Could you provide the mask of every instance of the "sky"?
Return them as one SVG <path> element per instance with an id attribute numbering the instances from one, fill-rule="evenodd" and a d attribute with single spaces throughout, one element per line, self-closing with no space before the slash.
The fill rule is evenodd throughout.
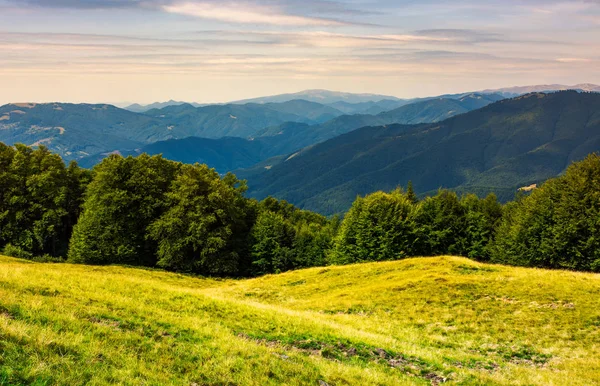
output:
<path id="1" fill-rule="evenodd" d="M 521 85 L 559 83 L 563 84 L 600 83 L 600 0 L 563 1 L 559 0 L 263 0 L 0 0 L 0 104 L 12 102 L 35 102 L 148 103 L 173 99 L 201 103 L 220 102 L 311 89 L 381 94 L 409 98 Z"/>

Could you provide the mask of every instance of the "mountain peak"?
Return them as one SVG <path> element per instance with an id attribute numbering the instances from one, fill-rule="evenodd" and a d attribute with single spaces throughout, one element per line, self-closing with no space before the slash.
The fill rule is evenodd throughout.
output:
<path id="1" fill-rule="evenodd" d="M 363 93 L 354 93 L 342 92 L 319 89 L 310 89 L 294 93 L 289 93 L 255 98 L 236 101 L 231 103 L 239 104 L 254 103 L 279 103 L 297 99 L 302 99 L 313 102 L 325 104 L 330 104 L 338 102 L 356 103 L 373 102 L 377 102 L 383 100 L 400 100 L 399 98 L 392 96 Z"/>

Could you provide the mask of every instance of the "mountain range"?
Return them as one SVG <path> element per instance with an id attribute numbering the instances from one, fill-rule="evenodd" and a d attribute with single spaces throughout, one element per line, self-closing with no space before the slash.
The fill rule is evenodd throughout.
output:
<path id="1" fill-rule="evenodd" d="M 426 104 L 406 105 L 399 109 L 376 115 L 347 115 L 333 107 L 303 100 L 293 100 L 279 103 L 214 105 L 195 107 L 189 104 L 172 105 L 139 113 L 109 105 L 54 103 L 37 104 L 33 103 L 11 104 L 0 107 L 0 141 L 9 144 L 20 142 L 30 145 L 45 145 L 69 160 L 91 157 L 83 162 L 90 165 L 90 160 L 101 159 L 98 155 L 116 151 L 125 153 L 159 141 L 197 137 L 216 139 L 227 137 L 253 138 L 277 135 L 277 139 L 269 142 L 279 154 L 284 154 L 363 126 L 396 123 L 430 122 L 472 109 L 492 101 L 489 97 L 472 96 L 453 102 L 439 99 L 431 100 Z M 276 155 L 270 152 L 265 156 Z M 243 167 L 252 165 L 237 165 Z"/>
<path id="2" fill-rule="evenodd" d="M 256 137 L 264 137 L 277 136 L 278 140 L 272 145 L 277 147 L 279 154 L 289 153 L 301 148 L 315 144 L 362 127 L 386 125 L 395 123 L 408 124 L 428 123 L 435 122 L 485 106 L 504 98 L 496 94 L 485 95 L 479 94 L 470 94 L 458 99 L 434 98 L 402 106 L 393 110 L 375 115 L 362 114 L 348 115 L 343 115 L 318 125 L 310 126 L 304 124 L 288 122 L 282 125 L 267 128 L 257 133 Z"/>
<path id="3" fill-rule="evenodd" d="M 500 94 L 504 96 L 511 97 L 536 92 L 547 92 L 573 90 L 591 92 L 600 92 L 600 86 L 588 83 L 583 83 L 570 86 L 558 84 L 540 85 L 526 86 L 506 87 L 508 88 L 491 89 L 480 91 L 482 93 L 491 93 Z"/>
<path id="4" fill-rule="evenodd" d="M 45 145 L 68 160 L 76 160 L 85 167 L 92 167 L 109 154 L 136 155 L 143 153 L 162 154 L 167 158 L 188 163 L 205 163 L 222 173 L 232 171 L 249 181 L 249 194 L 260 199 L 269 195 L 287 200 L 301 207 L 327 214 L 344 212 L 357 194 L 365 194 L 375 190 L 389 190 L 412 181 L 417 192 L 426 194 L 441 187 L 484 194 L 495 191 L 503 200 L 512 198 L 517 188 L 541 182 L 562 172 L 568 163 L 600 148 L 599 128 L 600 94 L 583 90 L 596 90 L 598 86 L 583 84 L 571 87 L 556 85 L 530 87 L 544 91 L 505 100 L 505 95 L 522 92 L 528 88 L 512 88 L 408 100 L 388 99 L 369 101 L 360 99 L 379 96 L 360 95 L 354 98 L 341 94 L 342 100 L 332 101 L 336 93 L 312 93 L 322 97 L 329 105 L 300 99 L 277 102 L 261 100 L 256 103 L 195 106 L 186 103 L 170 105 L 138 113 L 104 104 L 34 103 L 9 104 L 0 107 L 0 141 L 9 144 L 20 142 L 31 146 Z M 550 92 L 548 88 L 575 88 L 580 91 Z M 354 109 L 377 113 L 345 113 Z"/>
<path id="5" fill-rule="evenodd" d="M 146 105 L 137 104 L 137 103 L 129 105 L 124 107 L 124 109 L 134 112 L 142 113 L 154 109 L 161 109 L 170 106 L 175 106 L 180 105 L 187 104 L 191 105 L 195 107 L 201 107 L 205 105 L 191 102 L 178 101 L 170 100 L 166 102 L 158 102 Z"/>
<path id="6" fill-rule="evenodd" d="M 168 106 L 162 109 L 155 109 L 142 114 L 133 112 L 110 105 L 51 103 L 37 104 L 33 103 L 9 104 L 0 107 L 0 141 L 9 144 L 21 142 L 31 146 L 43 144 L 70 160 L 106 152 L 135 149 L 157 141 L 195 136 L 210 138 L 220 138 L 228 136 L 249 137 L 266 127 L 277 125 L 287 122 L 298 122 L 308 124 L 318 124 L 343 114 L 334 108 L 307 101 L 290 101 L 277 104 L 216 105 L 197 107 L 188 104 Z"/>
<path id="7" fill-rule="evenodd" d="M 306 90 L 301 92 L 284 94 L 234 101 L 228 104 L 265 103 L 278 103 L 301 99 L 331 106 L 347 114 L 370 114 L 374 115 L 400 107 L 407 104 L 432 99 L 432 97 L 403 99 L 392 96 L 376 94 L 358 94 L 321 90 Z M 560 84 L 538 85 L 510 87 L 495 89 L 488 89 L 476 92 L 480 94 L 499 94 L 505 97 L 513 97 L 533 92 L 545 92 L 571 90 L 600 92 L 600 86 L 588 83 L 569 86 Z M 154 109 L 158 109 L 174 105 L 181 105 L 187 102 L 170 100 L 166 102 L 158 102 L 148 105 L 132 104 L 123 108 L 136 112 L 143 112 Z M 448 99 L 458 99 L 472 92 L 457 94 L 448 94 L 439 96 Z M 196 107 L 206 106 L 208 104 L 187 103 Z"/>
<path id="8" fill-rule="evenodd" d="M 254 98 L 236 101 L 231 103 L 241 104 L 252 103 L 278 103 L 300 99 L 322 104 L 329 104 L 339 102 L 344 102 L 353 104 L 358 103 L 371 102 L 375 102 L 383 100 L 400 100 L 402 99 L 392 96 L 373 94 L 361 94 L 331 91 L 327 90 L 318 90 L 307 90 L 295 93 L 282 94 L 278 95 Z"/>
<path id="9" fill-rule="evenodd" d="M 249 195 L 260 198 L 270 195 L 287 200 L 304 208 L 327 214 L 340 213 L 347 209 L 357 195 L 379 190 L 389 190 L 412 181 L 417 192 L 430 192 L 442 187 L 481 193 L 495 192 L 501 195 L 513 195 L 519 187 L 531 185 L 560 174 L 570 162 L 581 159 L 591 152 L 600 151 L 600 94 L 564 91 L 550 94 L 536 93 L 500 101 L 479 109 L 447 119 L 439 123 L 412 125 L 389 125 L 361 128 L 304 149 L 290 156 L 269 160 L 253 168 L 237 172 L 239 177 L 249 179 Z"/>
<path id="10" fill-rule="evenodd" d="M 179 161 L 206 163 L 222 173 L 238 168 L 247 168 L 271 157 L 288 154 L 303 148 L 365 126 L 372 126 L 395 123 L 411 123 L 434 122 L 484 106 L 503 97 L 494 94 L 490 95 L 471 94 L 459 99 L 450 99 L 438 98 L 407 105 L 394 110 L 376 115 L 343 115 L 335 117 L 337 113 L 329 107 L 301 100 L 297 100 L 281 103 L 269 103 L 262 105 L 250 104 L 230 107 L 238 110 L 251 108 L 260 110 L 262 106 L 282 112 L 302 112 L 306 118 L 314 120 L 325 120 L 323 124 L 311 125 L 301 122 L 289 122 L 263 129 L 244 139 L 242 134 L 240 138 L 222 137 L 211 133 L 216 138 L 200 138 L 192 136 L 185 138 L 160 141 L 134 147 L 118 148 L 78 159 L 81 166 L 90 167 L 115 150 L 122 155 L 134 155 L 146 152 L 150 154 L 163 154 L 168 158 Z M 197 109 L 183 104 L 149 112 L 145 115 L 168 120 L 190 128 L 202 122 L 198 112 L 207 108 Z M 214 107 L 216 111 L 232 112 L 225 106 L 221 109 Z M 239 131 L 227 132 L 231 135 L 239 134 Z M 213 120 L 220 115 L 212 114 Z M 224 127 L 222 124 L 212 127 Z"/>

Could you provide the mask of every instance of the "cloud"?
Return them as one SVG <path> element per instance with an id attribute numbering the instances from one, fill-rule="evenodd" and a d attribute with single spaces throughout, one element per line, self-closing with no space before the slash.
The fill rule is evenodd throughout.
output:
<path id="1" fill-rule="evenodd" d="M 506 40 L 499 34 L 468 29 L 427 29 L 425 30 L 421 30 L 415 31 L 415 34 L 420 36 L 440 38 L 448 38 L 457 41 L 476 43 L 491 42 L 497 42 Z"/>
<path id="2" fill-rule="evenodd" d="M 144 4 L 153 2 L 154 1 L 132 0 L 11 0 L 12 3 L 21 6 L 32 6 L 54 8 L 92 9 L 113 8 L 133 8 L 142 6 Z"/>
<path id="3" fill-rule="evenodd" d="M 557 62 L 566 63 L 588 63 L 592 61 L 591 59 L 585 58 L 565 57 L 563 58 L 557 58 L 556 60 Z"/>
<path id="4" fill-rule="evenodd" d="M 247 3 L 228 3 L 198 2 L 187 2 L 161 6 L 162 9 L 170 13 L 179 14 L 231 23 L 254 24 L 261 24 L 283 26 L 338 26 L 346 23 L 335 20 L 305 16 L 290 14 L 277 7 L 268 7 L 260 5 Z"/>
<path id="5" fill-rule="evenodd" d="M 286 26 L 336 26 L 350 24 L 340 20 L 325 18 L 321 15 L 350 16 L 373 14 L 373 12 L 355 9 L 341 2 L 322 0 L 306 0 L 301 2 L 294 0 L 233 0 L 229 1 L 211 0 L 4 0 L 9 4 L 22 8 L 29 8 L 33 7 L 87 10 L 122 8 L 137 9 L 150 9 L 230 23 L 255 24 Z"/>

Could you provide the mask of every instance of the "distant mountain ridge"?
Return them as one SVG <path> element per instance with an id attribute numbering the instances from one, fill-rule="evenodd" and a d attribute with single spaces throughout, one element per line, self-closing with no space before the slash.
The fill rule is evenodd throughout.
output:
<path id="1" fill-rule="evenodd" d="M 329 104 L 344 101 L 342 102 L 353 103 L 376 102 L 383 100 L 400 100 L 402 99 L 392 96 L 373 94 L 362 94 L 332 91 L 317 89 L 315 90 L 308 90 L 292 93 L 269 96 L 247 99 L 231 102 L 236 104 L 257 103 L 279 103 L 300 99 L 312 102 L 324 104 Z"/>
<path id="2" fill-rule="evenodd" d="M 348 114 L 370 114 L 374 115 L 400 107 L 406 104 L 425 100 L 431 98 L 400 98 L 393 96 L 377 94 L 367 94 L 340 92 L 318 89 L 246 99 L 222 103 L 214 103 L 221 105 L 227 104 L 266 103 L 278 103 L 301 99 L 317 103 L 328 105 Z M 472 93 L 501 94 L 507 98 L 534 92 L 574 90 L 600 92 L 600 86 L 588 82 L 571 86 L 559 84 L 536 85 L 508 87 L 455 94 L 444 94 L 437 97 L 456 99 Z M 171 100 L 164 102 L 160 102 L 144 105 L 136 103 L 128 105 L 125 109 L 136 112 L 143 112 L 154 109 L 160 109 L 169 106 L 187 104 L 197 107 L 201 107 L 209 105 L 180 101 Z"/>
<path id="3" fill-rule="evenodd" d="M 600 92 L 600 86 L 598 85 L 587 83 L 577 84 L 572 86 L 557 84 L 542 85 L 522 86 L 510 87 L 495 89 L 488 89 L 479 92 L 482 93 L 497 93 L 510 96 L 516 96 L 534 92 L 546 92 L 557 91 L 574 90 L 592 92 Z"/>
<path id="4" fill-rule="evenodd" d="M 497 94 L 467 94 L 458 99 L 436 98 L 428 99 L 402 106 L 396 109 L 375 115 L 363 114 L 343 115 L 318 125 L 310 126 L 300 123 L 295 123 L 288 122 L 282 125 L 267 128 L 257 133 L 256 138 L 277 136 L 278 140 L 272 145 L 279 149 L 280 154 L 290 153 L 304 147 L 318 143 L 366 126 L 377 126 L 397 123 L 404 124 L 430 123 L 439 121 L 480 108 L 504 98 Z"/>
<path id="5" fill-rule="evenodd" d="M 151 104 L 145 105 L 137 104 L 137 103 L 126 106 L 124 109 L 135 112 L 142 113 L 154 109 L 161 109 L 169 106 L 173 106 L 187 104 L 191 105 L 195 107 L 201 107 L 205 105 L 191 102 L 178 101 L 170 100 L 165 102 L 156 102 Z"/>
<path id="6" fill-rule="evenodd" d="M 303 122 L 287 122 L 258 131 L 250 139 L 236 138 L 199 138 L 192 136 L 188 138 L 160 141 L 134 149 L 128 148 L 117 149 L 121 155 L 135 155 L 145 152 L 152 154 L 161 154 L 170 159 L 187 163 L 204 162 L 222 173 L 239 168 L 248 168 L 269 158 L 293 153 L 303 148 L 365 126 L 375 126 L 396 123 L 403 123 L 407 124 L 439 121 L 486 105 L 503 98 L 495 94 L 486 95 L 471 94 L 458 99 L 432 99 L 404 106 L 394 110 L 376 115 L 344 115 L 326 120 L 340 111 L 331 111 L 329 107 L 301 100 L 275 104 L 269 103 L 260 106 L 272 106 L 280 111 L 289 112 L 306 109 L 305 116 L 314 119 L 322 119 L 326 121 L 314 126 Z M 195 109 L 188 105 L 178 105 L 147 113 L 150 116 L 154 114 L 167 115 L 167 111 L 174 115 L 191 113 L 191 119 L 195 119 Z M 105 152 L 80 159 L 80 163 L 87 168 L 101 161 L 109 152 Z M 248 104 L 244 106 L 255 106 Z"/>
<path id="7" fill-rule="evenodd" d="M 340 213 L 346 210 L 358 194 L 365 194 L 378 190 L 390 190 L 411 180 L 417 192 L 427 192 L 443 187 L 483 194 L 493 191 L 512 198 L 518 187 L 528 186 L 559 174 L 573 161 L 581 159 L 591 152 L 600 151 L 600 94 L 564 91 L 550 94 L 536 93 L 500 101 L 479 109 L 447 119 L 438 123 L 413 125 L 391 125 L 361 128 L 304 149 L 289 157 L 281 157 L 270 164 L 236 172 L 239 177 L 249 179 L 249 195 L 259 198 L 271 195 L 280 199 L 285 199 L 299 206 L 326 214 Z"/>
<path id="8" fill-rule="evenodd" d="M 33 103 L 0 105 L 0 141 L 9 144 L 20 142 L 29 145 L 43 144 L 60 154 L 68 160 L 81 158 L 94 154 L 118 150 L 139 148 L 149 143 L 170 139 L 197 136 L 209 138 L 219 138 L 229 136 L 250 137 L 263 128 L 289 122 L 299 122 L 309 124 L 318 124 L 343 114 L 342 112 L 331 107 L 306 101 L 292 101 L 278 104 L 214 105 L 197 108 L 189 104 L 173 105 L 160 109 L 154 109 L 142 114 L 104 104 Z"/>
<path id="9" fill-rule="evenodd" d="M 108 105 L 54 103 L 34 104 L 11 104 L 0 107 L 0 141 L 9 144 L 20 142 L 30 145 L 44 144 L 67 159 L 102 159 L 96 155 L 115 151 L 124 152 L 142 148 L 153 142 L 192 137 L 217 138 L 229 137 L 252 138 L 278 136 L 268 141 L 277 153 L 268 152 L 268 156 L 288 153 L 364 126 L 397 123 L 431 122 L 473 109 L 454 105 L 466 101 L 451 102 L 452 106 L 445 106 L 442 100 L 432 99 L 422 105 L 408 105 L 388 113 L 344 116 L 342 111 L 330 106 L 303 100 L 293 100 L 279 103 L 212 105 L 197 107 L 186 103 L 173 105 L 138 113 Z M 474 98 L 489 103 L 492 96 L 478 96 Z M 242 164 L 235 167 L 246 167 L 250 165 Z M 402 115 L 402 108 L 406 109 L 406 114 Z"/>

